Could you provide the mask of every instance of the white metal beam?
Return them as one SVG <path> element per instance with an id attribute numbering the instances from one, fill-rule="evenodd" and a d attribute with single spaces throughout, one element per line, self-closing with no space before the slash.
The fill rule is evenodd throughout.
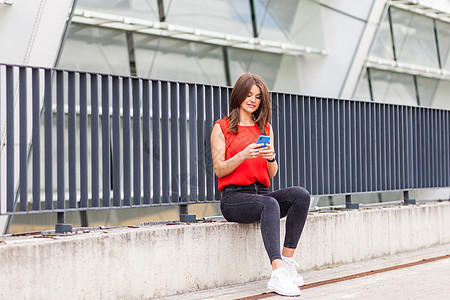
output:
<path id="1" fill-rule="evenodd" d="M 408 11 L 435 19 L 445 22 L 450 23 L 450 11 L 440 8 L 436 7 L 432 7 L 417 0 L 390 0 L 390 5 L 393 7 Z"/>
<path id="2" fill-rule="evenodd" d="M 365 64 L 366 67 L 381 70 L 412 75 L 417 75 L 423 77 L 450 81 L 450 72 L 445 70 L 440 70 L 442 69 L 411 64 L 390 60 L 374 58 L 369 58 Z"/>
<path id="3" fill-rule="evenodd" d="M 297 45 L 290 43 L 282 43 L 277 41 L 265 40 L 257 38 L 236 35 L 193 28 L 160 22 L 153 22 L 141 19 L 131 18 L 115 15 L 83 10 L 75 10 L 72 22 L 76 23 L 126 31 L 130 31 L 139 33 L 173 38 L 196 42 L 201 42 L 221 46 L 272 53 L 298 56 L 309 54 L 325 55 L 328 53 L 323 49 Z"/>

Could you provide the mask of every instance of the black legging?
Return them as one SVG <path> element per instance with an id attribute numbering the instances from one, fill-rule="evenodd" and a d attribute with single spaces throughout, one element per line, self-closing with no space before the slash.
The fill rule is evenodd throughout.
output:
<path id="1" fill-rule="evenodd" d="M 221 211 L 226 220 L 231 222 L 248 223 L 261 222 L 261 229 L 263 241 L 271 263 L 275 259 L 281 259 L 280 244 L 280 218 L 287 216 L 286 223 L 286 230 L 284 243 L 284 247 L 294 249 L 296 248 L 305 224 L 310 203 L 310 195 L 306 189 L 299 187 L 291 187 L 271 192 L 267 188 L 258 183 L 247 186 L 239 186 L 231 185 L 224 188 L 221 203 Z"/>

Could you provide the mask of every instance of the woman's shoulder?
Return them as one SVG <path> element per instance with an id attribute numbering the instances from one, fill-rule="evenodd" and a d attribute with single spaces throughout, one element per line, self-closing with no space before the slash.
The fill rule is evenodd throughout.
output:
<path id="1" fill-rule="evenodd" d="M 228 128 L 229 124 L 229 120 L 227 118 L 223 118 L 218 120 L 215 122 L 215 124 L 219 124 L 222 129 Z"/>

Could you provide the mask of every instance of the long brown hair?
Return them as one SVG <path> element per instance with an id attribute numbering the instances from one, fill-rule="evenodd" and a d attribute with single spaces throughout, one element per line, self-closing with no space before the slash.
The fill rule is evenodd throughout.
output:
<path id="1" fill-rule="evenodd" d="M 259 107 L 252 115 L 254 121 L 258 126 L 262 134 L 267 135 L 265 128 L 271 117 L 271 112 L 270 97 L 267 85 L 261 77 L 257 75 L 247 73 L 240 76 L 233 87 L 230 99 L 229 114 L 226 118 L 229 120 L 229 131 L 235 133 L 238 131 L 239 117 L 239 112 L 241 104 L 247 97 L 253 85 L 255 85 L 261 89 L 261 99 Z"/>

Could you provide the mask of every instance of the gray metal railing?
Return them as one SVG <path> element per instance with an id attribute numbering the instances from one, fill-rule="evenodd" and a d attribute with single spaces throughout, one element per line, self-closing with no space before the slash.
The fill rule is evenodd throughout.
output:
<path id="1" fill-rule="evenodd" d="M 210 85 L 54 69 L 6 65 L 0 66 L 0 92 L 1 108 L 6 110 L 6 131 L 4 127 L 5 121 L 0 119 L 2 130 L 2 156 L 6 154 L 6 178 L 1 178 L 7 189 L 0 194 L 7 199 L 0 208 L 0 214 L 57 212 L 62 222 L 65 211 L 170 205 L 181 205 L 183 213 L 187 214 L 187 204 L 217 202 L 221 198 L 213 170 L 209 137 L 214 121 L 227 114 L 230 88 Z M 272 92 L 272 124 L 276 138 L 275 145 L 280 168 L 272 186 L 276 189 L 296 185 L 303 186 L 313 195 L 330 195 L 390 191 L 403 191 L 450 186 L 450 111 L 431 108 L 327 98 Z M 14 127 L 19 123 L 19 133 Z"/>

